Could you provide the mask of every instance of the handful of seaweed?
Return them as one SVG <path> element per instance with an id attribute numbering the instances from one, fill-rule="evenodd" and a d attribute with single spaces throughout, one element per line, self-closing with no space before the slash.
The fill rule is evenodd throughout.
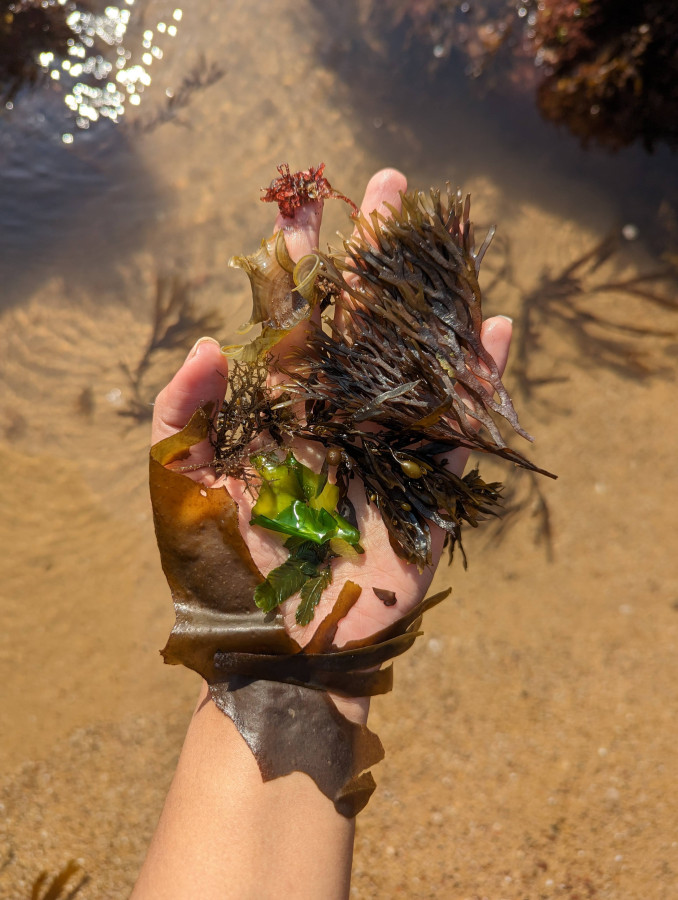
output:
<path id="1" fill-rule="evenodd" d="M 339 252 L 315 253 L 295 265 L 289 260 L 281 232 L 264 242 L 258 254 L 230 261 L 247 272 L 253 289 L 253 317 L 245 328 L 260 322 L 263 331 L 251 344 L 227 349 L 244 361 L 235 367 L 235 388 L 212 424 L 216 471 L 259 480 L 260 492 L 251 522 L 286 535 L 290 559 L 269 575 L 255 600 L 267 612 L 301 589 L 302 601 L 296 621 L 308 624 L 314 603 L 331 576 L 326 564 L 335 556 L 361 551 L 357 531 L 346 540 L 348 524 L 357 525 L 347 490 L 352 477 L 361 479 L 368 501 L 379 508 L 395 553 L 421 570 L 432 564 L 430 525 L 444 528 L 451 553 L 458 543 L 463 521 L 475 527 L 481 519 L 496 512 L 502 486 L 483 482 L 476 469 L 462 478 L 449 471 L 441 457 L 461 447 L 497 455 L 526 468 L 543 472 L 504 442 L 497 422 L 503 420 L 527 440 L 494 361 L 481 344 L 482 309 L 478 273 L 493 230 L 476 253 L 468 199 L 448 192 L 410 193 L 402 197 L 402 211 L 389 216 L 354 217 L 356 232 Z M 274 359 L 275 345 L 318 306 L 326 312 L 331 305 L 339 314 L 311 326 L 304 343 L 291 357 Z M 325 446 L 327 454 L 319 477 L 302 466 L 286 448 L 295 436 Z M 286 456 L 249 457 L 246 449 L 263 431 Z M 267 387 L 267 369 L 276 368 L 283 378 L 274 389 Z M 334 468 L 336 485 L 327 485 L 329 466 Z M 332 492 L 331 508 L 322 502 Z M 332 518 L 342 526 L 332 532 Z"/>
<path id="2" fill-rule="evenodd" d="M 368 554 L 348 488 L 355 479 L 382 516 L 394 553 L 420 570 L 433 564 L 431 528 L 443 528 L 450 551 L 461 544 L 461 529 L 497 512 L 502 485 L 484 483 L 476 469 L 461 478 L 447 468 L 448 455 L 459 447 L 496 455 L 525 468 L 548 475 L 506 444 L 498 425 L 503 421 L 527 440 L 494 361 L 481 344 L 482 315 L 478 271 L 492 231 L 476 253 L 468 199 L 448 190 L 405 194 L 391 217 L 354 215 L 355 231 L 340 251 L 316 252 L 293 264 L 281 232 L 264 241 L 256 255 L 231 259 L 231 265 L 245 269 L 252 285 L 253 315 L 243 330 L 260 323 L 262 333 L 249 344 L 225 349 L 233 357 L 228 396 L 218 411 L 209 406 L 197 411 L 184 430 L 155 446 L 151 454 L 151 491 L 162 564 L 172 590 L 178 619 L 163 654 L 166 662 L 186 664 L 207 679 L 214 701 L 235 723 L 256 757 L 265 780 L 298 769 L 308 773 L 344 815 L 354 815 L 367 801 L 375 785 L 366 768 L 384 755 L 377 736 L 342 717 L 325 692 L 361 697 L 391 690 L 392 668 L 373 669 L 408 649 L 417 636 L 422 613 L 450 592 L 424 600 L 386 629 L 340 648 L 333 643 L 339 623 L 359 598 L 362 588 L 347 580 L 332 608 L 303 649 L 284 629 L 279 603 L 299 592 L 297 623 L 308 624 L 332 575 L 332 560 Z M 206 490 L 167 465 L 188 457 L 191 446 L 207 438 L 213 444 L 215 473 L 243 480 L 255 499 L 250 523 L 280 537 L 290 555 L 264 578 L 238 530 L 237 506 L 226 489 Z M 300 439 L 323 450 L 319 472 L 299 461 L 291 444 Z M 305 338 L 291 351 L 279 342 L 303 322 Z M 386 606 L 395 603 L 393 592 L 374 589 Z"/>

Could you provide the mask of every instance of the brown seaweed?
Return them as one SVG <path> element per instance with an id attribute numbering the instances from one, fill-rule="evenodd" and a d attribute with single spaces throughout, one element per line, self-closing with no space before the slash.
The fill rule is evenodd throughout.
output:
<path id="1" fill-rule="evenodd" d="M 207 679 L 214 702 L 232 719 L 252 749 L 265 780 L 297 769 L 310 775 L 343 815 L 355 815 L 368 800 L 375 783 L 365 769 L 383 757 L 383 747 L 374 733 L 345 719 L 324 692 L 328 690 L 346 696 L 370 696 L 392 689 L 392 668 L 374 668 L 406 651 L 416 639 L 423 612 L 441 600 L 447 592 L 423 601 L 398 623 L 361 642 L 338 649 L 332 643 L 339 619 L 348 612 L 361 590 L 347 582 L 331 614 L 321 624 L 316 636 L 304 650 L 286 633 L 280 614 L 262 612 L 253 601 L 254 588 L 263 580 L 238 529 L 237 507 L 225 487 L 209 490 L 169 467 L 187 458 L 192 446 L 206 440 L 212 419 L 210 406 L 198 410 L 184 430 L 152 447 L 150 461 L 150 484 L 155 526 L 162 564 L 175 604 L 176 622 L 162 655 L 166 663 L 186 665 Z M 331 767 L 319 761 L 331 758 Z"/>
<path id="2" fill-rule="evenodd" d="M 432 563 L 430 523 L 445 529 L 450 552 L 459 544 L 462 522 L 475 527 L 482 519 L 497 513 L 502 486 L 483 482 L 476 470 L 461 479 L 439 462 L 442 455 L 461 447 L 495 455 L 532 471 L 548 474 L 506 443 L 499 426 L 503 420 L 523 438 L 533 439 L 522 427 L 495 363 L 481 342 L 482 300 L 478 279 L 481 262 L 493 236 L 493 228 L 476 251 L 470 215 L 470 198 L 450 190 L 403 194 L 401 211 L 354 217 L 356 233 L 339 252 L 315 253 L 298 263 L 295 271 L 308 271 L 303 297 L 280 233 L 263 243 L 259 253 L 231 261 L 246 270 L 254 291 L 251 324 L 262 323 L 262 334 L 246 346 L 233 349 L 245 363 L 236 371 L 236 395 L 227 399 L 213 429 L 214 467 L 221 472 L 227 459 L 233 473 L 247 480 L 253 474 L 244 461 L 242 439 L 237 437 L 239 455 L 233 453 L 234 434 L 241 435 L 241 424 L 233 431 L 227 424 L 236 420 L 251 423 L 247 433 L 255 437 L 250 411 L 256 393 L 259 422 L 270 421 L 268 434 L 282 450 L 293 436 L 321 443 L 338 456 L 336 478 L 340 491 L 339 514 L 353 522 L 347 484 L 356 474 L 363 483 L 368 501 L 380 510 L 396 554 L 421 569 Z M 264 359 L 291 327 L 308 318 L 317 302 L 316 282 L 341 315 L 322 326 L 308 324 L 305 342 L 285 364 L 276 363 L 286 380 L 273 391 L 263 387 Z M 242 384 L 249 380 L 253 386 L 241 417 Z M 304 416 L 294 412 L 295 403 L 304 406 Z"/>
<path id="3" fill-rule="evenodd" d="M 500 498 L 500 484 L 485 484 L 475 470 L 461 479 L 440 463 L 440 455 L 461 447 L 496 455 L 531 470 L 549 475 L 506 444 L 497 421 L 505 420 L 520 436 L 532 440 L 522 427 L 494 362 L 481 343 L 482 306 L 478 277 L 480 265 L 493 233 L 489 233 L 477 253 L 469 215 L 470 200 L 448 190 L 403 195 L 401 213 L 394 210 L 389 218 L 375 214 L 356 220 L 356 237 L 346 242 L 342 253 L 320 254 L 322 275 L 346 296 L 341 305 L 341 325 L 329 322 L 327 331 L 315 325 L 288 374 L 286 389 L 306 404 L 306 423 L 298 432 L 306 438 L 341 448 L 343 458 L 336 477 L 346 497 L 349 477 L 360 476 L 368 501 L 377 504 L 398 555 L 422 569 L 431 563 L 430 522 L 446 530 L 451 551 L 459 540 L 463 521 L 475 527 L 481 519 L 496 513 Z"/>
<path id="4" fill-rule="evenodd" d="M 165 124 L 170 122 L 181 127 L 190 128 L 190 123 L 179 115 L 189 107 L 197 93 L 210 87 L 216 83 L 225 75 L 226 69 L 216 62 L 207 60 L 204 54 L 201 54 L 196 63 L 182 79 L 178 87 L 167 96 L 161 107 L 146 117 L 135 119 L 129 127 L 135 134 L 148 134 Z"/>
<path id="5" fill-rule="evenodd" d="M 35 880 L 31 890 L 31 900 L 72 900 L 89 881 L 91 877 L 82 871 L 80 864 L 72 858 L 54 877 L 44 891 L 49 874 L 48 870 L 43 870 Z M 78 883 L 68 888 L 68 882 L 78 873 L 80 877 Z"/>
<path id="6" fill-rule="evenodd" d="M 518 90 L 535 94 L 536 105 L 544 119 L 564 125 L 586 145 L 593 141 L 613 151 L 639 141 L 650 151 L 663 142 L 674 150 L 678 145 L 678 21 L 673 0 L 637 0 L 621 3 L 617 0 L 474 0 L 363 0 L 360 5 L 360 31 L 371 51 L 390 56 L 382 62 L 390 68 L 400 67 L 409 56 L 416 65 L 441 74 L 449 71 L 444 62 L 450 57 L 463 60 L 463 73 L 499 95 Z"/>

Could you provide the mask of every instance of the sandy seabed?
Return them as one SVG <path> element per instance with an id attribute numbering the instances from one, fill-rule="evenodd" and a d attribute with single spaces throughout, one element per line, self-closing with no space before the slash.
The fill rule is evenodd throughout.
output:
<path id="1" fill-rule="evenodd" d="M 1 681 L 0 897 L 23 898 L 41 869 L 56 873 L 69 858 L 78 858 L 89 879 L 77 898 L 120 898 L 131 890 L 164 799 L 199 685 L 196 675 L 162 666 L 159 656 L 174 617 L 155 548 L 146 484 L 147 422 L 124 416 L 132 394 L 120 363 L 134 367 L 147 342 L 157 275 L 172 271 L 188 282 L 198 310 L 219 312 L 218 338 L 227 343 L 249 311 L 247 285 L 225 265 L 230 254 L 253 250 L 270 227 L 271 211 L 256 200 L 280 161 L 301 167 L 324 159 L 330 180 L 357 200 L 370 173 L 387 163 L 402 167 L 415 187 L 455 179 L 473 193 L 476 222 L 499 225 L 499 240 L 486 259 L 487 311 L 513 314 L 520 330 L 521 301 L 546 268 L 557 272 L 592 246 L 627 213 L 596 185 L 539 165 L 529 180 L 512 141 L 503 152 L 490 124 L 475 120 L 463 138 L 426 146 L 420 130 L 385 90 L 360 102 L 328 63 L 327 28 L 317 4 L 282 2 L 273 17 L 257 16 L 246 2 L 234 2 L 224 28 L 217 10 L 185 23 L 199 51 L 226 62 L 223 79 L 194 98 L 187 128 L 165 125 L 131 142 L 130 182 L 142 172 L 155 186 L 143 199 L 129 196 L 130 237 L 122 252 L 114 238 L 124 228 L 114 186 L 81 201 L 41 250 L 36 268 L 20 257 L 0 313 L 0 457 L 5 475 L 0 529 Z M 397 665 L 394 693 L 373 703 L 372 725 L 386 745 L 387 759 L 374 771 L 379 788 L 358 823 L 352 895 L 359 898 L 643 898 L 675 898 L 678 875 L 678 811 L 675 722 L 678 709 L 678 572 L 675 549 L 678 497 L 675 469 L 675 338 L 637 337 L 635 348 L 650 373 L 642 377 L 620 358 L 614 367 L 577 345 L 565 330 L 543 323 L 531 363 L 543 382 L 517 401 L 523 423 L 538 439 L 531 457 L 560 477 L 541 485 L 552 528 L 551 548 L 534 540 L 541 521 L 537 495 L 500 538 L 493 527 L 468 536 L 469 569 L 441 567 L 435 586 L 453 585 L 453 596 L 425 618 L 425 635 Z M 676 331 L 676 314 L 615 294 L 596 297 L 596 310 L 618 320 Z M 600 280 L 653 268 L 642 237 L 600 270 Z M 141 386 L 150 398 L 179 364 L 186 348 L 157 352 Z M 343 208 L 328 206 L 325 239 L 347 225 Z M 182 61 L 167 59 L 165 79 L 180 78 Z M 490 462 L 483 472 L 500 479 L 508 473 Z M 509 248 L 517 276 L 503 269 Z M 253 45 L 276 48 L 253 59 Z"/>

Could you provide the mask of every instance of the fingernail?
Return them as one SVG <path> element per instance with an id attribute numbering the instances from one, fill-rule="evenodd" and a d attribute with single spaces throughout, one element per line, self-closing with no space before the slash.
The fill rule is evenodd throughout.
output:
<path id="1" fill-rule="evenodd" d="M 202 346 L 208 343 L 211 343 L 219 346 L 217 341 L 211 337 L 200 337 L 196 342 L 188 354 L 186 360 L 187 362 L 197 356 Z"/>
<path id="2" fill-rule="evenodd" d="M 499 315 L 499 317 L 504 319 L 510 323 L 511 324 L 513 324 L 513 320 L 511 317 L 504 315 Z"/>

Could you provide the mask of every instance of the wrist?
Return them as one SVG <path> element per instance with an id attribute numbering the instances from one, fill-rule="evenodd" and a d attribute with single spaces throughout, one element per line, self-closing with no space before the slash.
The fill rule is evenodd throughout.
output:
<path id="1" fill-rule="evenodd" d="M 346 719 L 359 725 L 366 725 L 370 707 L 370 697 L 364 697 L 357 698 L 340 696 L 335 694 L 329 693 L 330 698 L 338 710 Z"/>

